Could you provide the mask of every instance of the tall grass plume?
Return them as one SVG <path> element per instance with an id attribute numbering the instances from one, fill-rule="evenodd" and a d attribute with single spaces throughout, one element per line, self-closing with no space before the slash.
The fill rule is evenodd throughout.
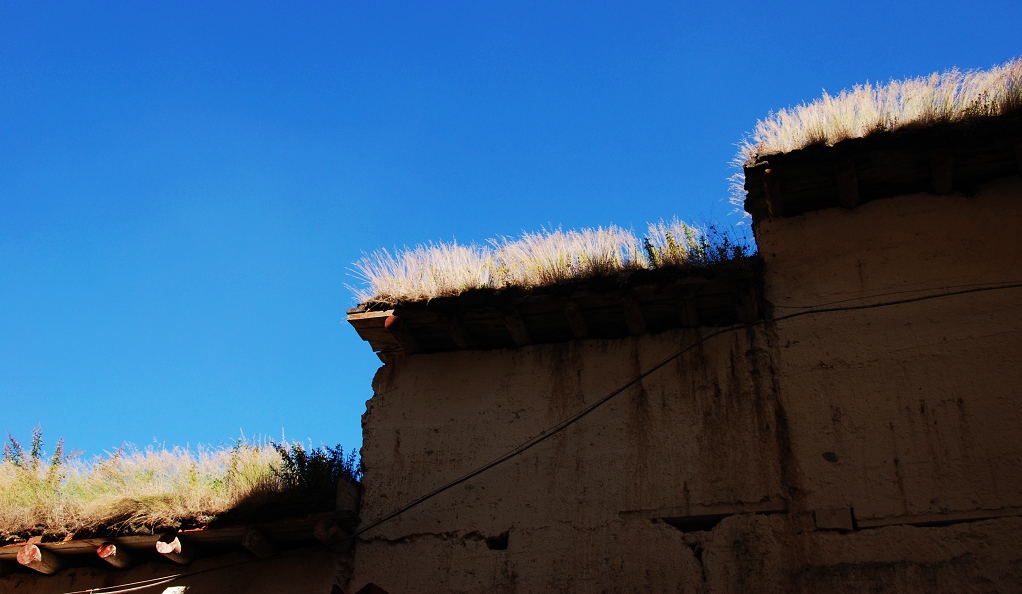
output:
<path id="1" fill-rule="evenodd" d="M 718 254 L 718 240 L 725 237 L 713 227 L 701 228 L 674 219 L 650 224 L 641 240 L 634 232 L 616 226 L 564 231 L 560 229 L 525 232 L 519 237 L 499 237 L 482 244 L 432 243 L 394 251 L 380 250 L 364 257 L 354 264 L 354 275 L 363 281 L 363 286 L 352 290 L 360 303 L 371 302 L 394 303 L 419 301 L 457 295 L 473 289 L 534 288 L 553 285 L 560 282 L 612 275 L 632 270 L 661 268 L 667 266 L 704 265 L 710 263 L 709 255 Z M 734 258 L 750 255 L 756 251 L 750 242 L 728 237 L 728 250 Z"/>
<path id="2" fill-rule="evenodd" d="M 962 71 L 956 68 L 927 76 L 890 81 L 887 85 L 866 82 L 832 96 L 825 91 L 821 98 L 809 103 L 778 111 L 759 121 L 750 137 L 742 143 L 736 162 L 741 165 L 770 154 L 784 153 L 818 144 L 832 145 L 846 139 L 858 138 L 911 126 L 923 126 L 1014 113 L 1022 110 L 1022 56 L 988 70 Z"/>

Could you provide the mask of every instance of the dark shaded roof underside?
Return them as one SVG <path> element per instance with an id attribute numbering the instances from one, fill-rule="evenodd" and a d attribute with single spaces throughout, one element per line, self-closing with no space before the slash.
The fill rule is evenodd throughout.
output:
<path id="1" fill-rule="evenodd" d="M 1022 115 L 1016 114 L 907 128 L 863 138 L 846 140 L 832 146 L 818 145 L 782 154 L 768 155 L 745 167 L 746 211 L 758 222 L 767 218 L 796 216 L 806 212 L 839 206 L 851 208 L 867 201 L 915 193 L 949 194 L 955 192 L 971 194 L 983 184 L 998 178 L 1022 174 Z"/>
<path id="2" fill-rule="evenodd" d="M 752 321 L 760 317 L 759 258 L 751 257 L 696 269 L 668 269 L 635 271 L 619 276 L 567 283 L 530 291 L 515 289 L 469 291 L 458 296 L 397 305 L 370 302 L 348 311 L 348 321 L 384 360 L 393 355 L 481 349 L 516 348 L 532 344 L 553 343 L 590 338 L 601 339 L 660 332 L 674 328 L 725 325 Z"/>

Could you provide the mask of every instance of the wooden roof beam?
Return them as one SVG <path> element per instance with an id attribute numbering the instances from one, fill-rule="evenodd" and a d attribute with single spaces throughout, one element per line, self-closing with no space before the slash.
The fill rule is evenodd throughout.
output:
<path id="1" fill-rule="evenodd" d="M 857 178 L 855 162 L 853 158 L 850 157 L 839 160 L 835 166 L 835 172 L 839 201 L 844 208 L 851 209 L 855 207 L 860 203 L 859 186 Z"/>
<path id="2" fill-rule="evenodd" d="M 777 171 L 770 168 L 764 170 L 762 182 L 763 182 L 763 192 L 767 205 L 768 217 L 781 217 L 784 213 L 784 205 Z"/>
<path id="3" fill-rule="evenodd" d="M 280 549 L 275 543 L 256 528 L 250 528 L 242 537 L 241 543 L 243 547 L 258 557 L 262 558 L 269 557 L 277 553 Z"/>
<path id="4" fill-rule="evenodd" d="M 46 575 L 50 575 L 60 570 L 64 565 L 58 554 L 43 549 L 33 542 L 29 542 L 22 547 L 18 552 L 16 556 L 17 562 L 24 566 Z"/>
<path id="5" fill-rule="evenodd" d="M 168 533 L 161 536 L 155 544 L 156 551 L 174 562 L 185 566 L 194 560 L 196 551 L 194 547 L 190 546 L 186 547 L 179 537 L 176 533 Z"/>
<path id="6" fill-rule="evenodd" d="M 749 324 L 756 322 L 760 317 L 759 298 L 756 290 L 752 287 L 746 287 L 735 292 L 735 310 L 739 322 Z"/>
<path id="7" fill-rule="evenodd" d="M 360 510 L 362 487 L 349 481 L 344 478 L 339 478 L 337 482 L 337 493 L 335 501 L 335 508 L 338 512 L 351 514 L 357 517 Z"/>
<path id="8" fill-rule="evenodd" d="M 531 337 L 525 324 L 523 319 L 518 311 L 514 310 L 509 314 L 503 317 L 504 325 L 513 341 L 518 347 L 523 347 L 532 343 Z"/>
<path id="9" fill-rule="evenodd" d="M 953 186 L 953 155 L 952 150 L 948 147 L 936 147 L 931 152 L 931 191 L 935 194 L 947 194 L 951 193 Z"/>
<path id="10" fill-rule="evenodd" d="M 404 319 L 396 315 L 390 315 L 385 319 L 384 326 L 390 333 L 394 339 L 401 347 L 404 352 L 409 355 L 419 352 L 419 345 Z"/>
<path id="11" fill-rule="evenodd" d="M 574 301 L 568 301 L 564 307 L 564 313 L 575 339 L 583 339 L 589 337 L 589 327 L 578 303 Z"/>
<path id="12" fill-rule="evenodd" d="M 629 297 L 622 298 L 622 308 L 627 328 L 630 335 L 637 336 L 646 333 L 647 329 L 645 320 L 640 303 L 633 298 Z"/>
<path id="13" fill-rule="evenodd" d="M 352 548 L 354 541 L 349 532 L 337 522 L 331 519 L 325 519 L 318 522 L 313 531 L 315 538 L 335 552 L 343 553 L 348 551 Z"/>
<path id="14" fill-rule="evenodd" d="M 132 556 L 123 546 L 119 547 L 114 543 L 106 542 L 99 546 L 96 550 L 97 555 L 106 562 L 114 567 L 122 569 L 130 567 L 134 564 L 134 560 Z"/>
<path id="15" fill-rule="evenodd" d="M 474 342 L 457 316 L 451 315 L 440 319 L 440 323 L 445 329 L 448 335 L 458 347 L 459 349 L 468 350 L 475 348 Z"/>

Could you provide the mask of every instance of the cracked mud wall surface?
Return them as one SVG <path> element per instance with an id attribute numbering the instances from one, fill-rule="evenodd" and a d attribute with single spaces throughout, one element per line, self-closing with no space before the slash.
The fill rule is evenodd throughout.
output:
<path id="1" fill-rule="evenodd" d="M 1022 517 L 1008 517 L 936 527 L 924 527 L 901 525 L 849 532 L 813 531 L 808 525 L 794 530 L 791 520 L 780 515 L 735 515 L 725 519 L 711 531 L 690 535 L 700 541 L 707 579 L 695 589 L 701 592 L 824 592 L 835 594 L 868 592 L 905 593 L 1022 592 L 1022 563 L 1017 544 L 1022 536 Z M 790 550 L 794 546 L 800 550 L 794 556 Z M 670 588 L 654 588 L 655 592 Z"/>
<path id="2" fill-rule="evenodd" d="M 1022 321 L 1022 291 L 1017 289 L 956 296 L 883 308 L 809 316 L 734 331 L 707 341 L 551 439 L 373 530 L 356 547 L 352 591 L 371 581 L 391 592 L 623 592 L 636 590 L 698 592 L 850 591 L 1021 591 L 1022 555 L 1012 543 L 1022 542 Z M 365 474 L 362 516 L 368 522 L 498 456 L 588 405 L 709 331 L 690 329 L 625 339 L 536 346 L 516 350 L 407 356 L 379 369 L 363 421 Z M 1015 178 L 991 184 L 973 196 L 906 196 L 761 223 L 755 230 L 765 262 L 765 295 L 773 318 L 821 302 L 866 303 L 939 292 L 951 286 L 1022 281 L 1022 181 Z"/>

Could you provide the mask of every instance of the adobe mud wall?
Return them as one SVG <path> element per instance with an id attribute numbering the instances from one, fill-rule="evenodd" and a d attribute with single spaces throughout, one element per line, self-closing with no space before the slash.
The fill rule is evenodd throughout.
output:
<path id="1" fill-rule="evenodd" d="M 935 515 L 953 518 L 1022 511 L 1022 288 L 964 294 L 881 308 L 802 317 L 777 323 L 773 357 L 807 508 L 853 507 L 860 526 Z M 868 203 L 854 210 L 830 209 L 795 218 L 767 221 L 757 228 L 757 239 L 766 264 L 766 295 L 777 317 L 796 310 L 789 306 L 838 302 L 845 306 L 967 290 L 978 286 L 1022 281 L 1022 183 L 1018 177 L 992 183 L 975 197 L 916 195 Z"/>
<path id="2" fill-rule="evenodd" d="M 1022 289 L 949 296 L 878 308 L 811 315 L 748 327 L 709 339 L 558 435 L 523 454 L 437 497 L 366 534 L 357 546 L 351 592 L 372 581 L 390 592 L 681 591 L 685 592 L 864 591 L 905 592 L 1022 591 L 1022 398 Z M 518 350 L 406 356 L 379 369 L 363 423 L 365 472 L 362 517 L 370 521 L 502 454 L 574 413 L 711 331 L 697 328 L 626 339 L 528 347 Z M 1022 281 L 1022 179 L 1013 178 L 990 184 L 974 197 L 917 195 L 871 202 L 851 210 L 832 209 L 758 223 L 755 231 L 765 265 L 765 293 L 770 319 L 827 302 L 852 305 L 939 294 L 966 285 Z"/>

